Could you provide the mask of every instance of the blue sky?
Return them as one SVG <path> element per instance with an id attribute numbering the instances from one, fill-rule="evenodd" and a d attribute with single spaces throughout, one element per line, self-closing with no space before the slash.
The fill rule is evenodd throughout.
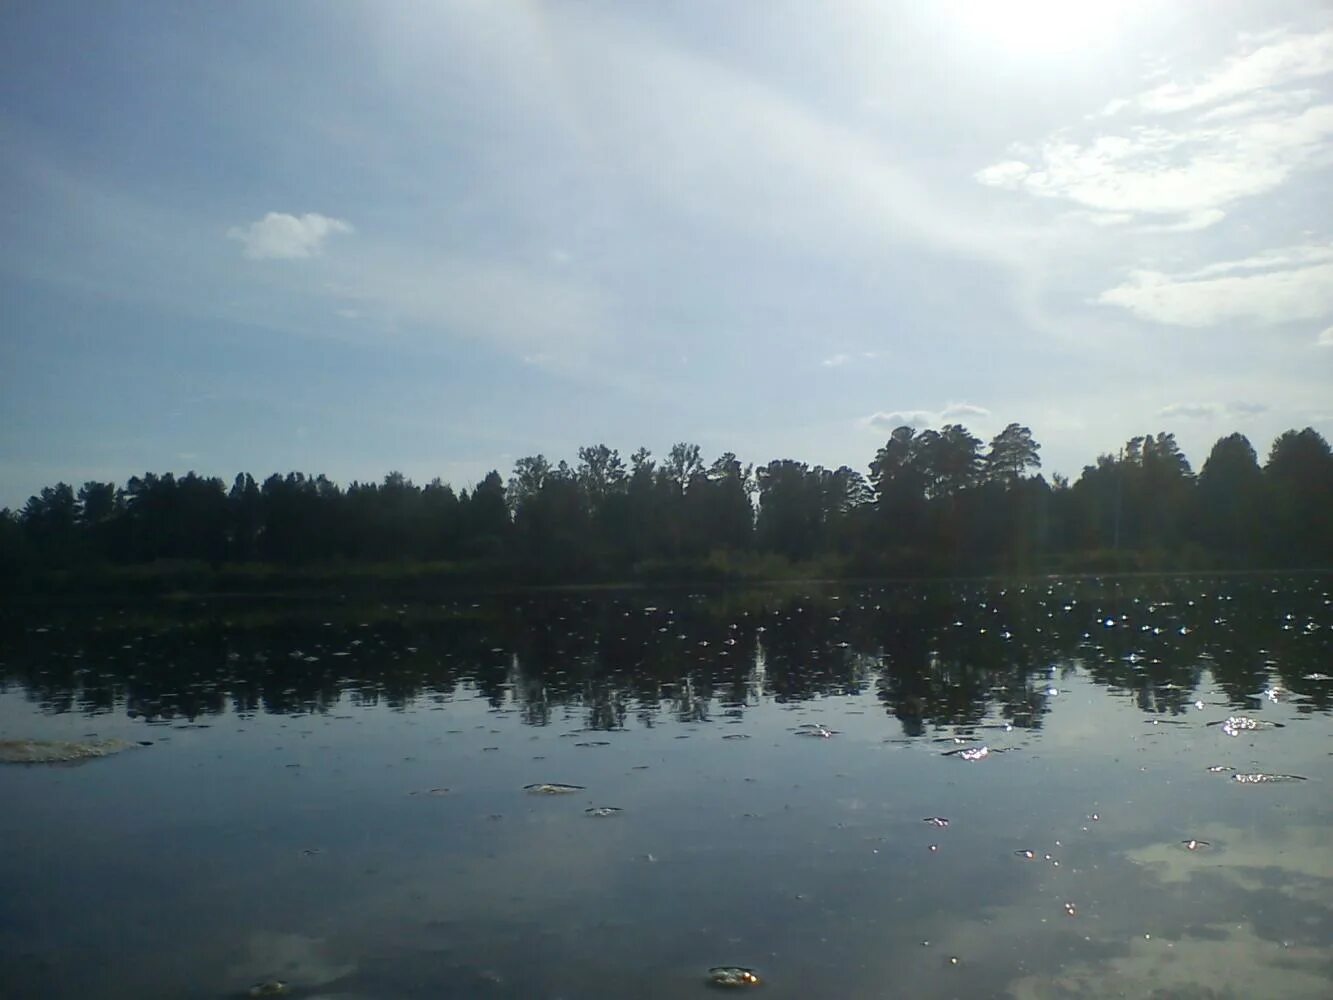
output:
<path id="1" fill-rule="evenodd" d="M 1044 0 L 913 3 L 133 3 L 7 5 L 0 24 L 0 505 L 18 506 L 42 485 L 154 472 L 321 471 L 342 482 L 401 472 L 466 485 L 526 454 L 573 458 L 581 443 L 664 452 L 678 439 L 761 463 L 777 456 L 863 469 L 896 424 L 962 422 L 984 439 L 1019 420 L 1042 442 L 1045 471 L 1070 474 L 1135 434 L 1172 429 L 1198 468 L 1216 437 L 1241 429 L 1261 452 L 1288 426 L 1333 430 L 1333 29 L 1325 2 L 1067 4 Z"/>

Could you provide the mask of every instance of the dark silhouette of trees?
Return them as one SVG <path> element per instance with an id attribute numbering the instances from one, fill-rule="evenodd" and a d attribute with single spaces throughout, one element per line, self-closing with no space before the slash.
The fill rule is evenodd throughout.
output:
<path id="1" fill-rule="evenodd" d="M 1170 432 L 1131 438 L 1116 456 L 1100 455 L 1095 466 L 1087 466 L 1068 494 L 1067 524 L 1072 535 L 1070 548 L 1157 551 L 1177 548 L 1188 538 L 1184 530 L 1192 511 L 1195 481 L 1188 462 Z"/>
<path id="2" fill-rule="evenodd" d="M 340 490 L 323 476 L 309 477 L 297 471 L 283 477 L 275 474 L 266 479 L 260 489 L 260 509 L 263 519 L 259 537 L 259 555 L 267 561 L 284 564 L 297 564 L 333 555 L 330 533 L 335 524 L 335 508 Z M 364 505 L 364 514 L 358 526 L 363 539 L 367 537 L 373 541 L 365 554 L 390 548 L 394 542 L 381 531 L 383 520 L 378 505 Z M 349 489 L 349 498 L 373 487 L 362 487 L 354 482 Z"/>
<path id="3" fill-rule="evenodd" d="M 421 526 L 424 558 L 434 560 L 457 559 L 461 553 L 462 532 L 460 499 L 452 488 L 436 477 L 422 490 L 421 507 Z"/>
<path id="4" fill-rule="evenodd" d="M 0 580 L 18 578 L 33 567 L 33 555 L 26 537 L 26 525 L 21 521 L 22 515 L 8 508 L 0 509 Z"/>
<path id="5" fill-rule="evenodd" d="M 564 460 L 554 467 L 541 455 L 519 459 L 510 482 L 508 496 L 513 513 L 513 533 L 515 552 L 525 571 L 531 575 L 560 577 L 577 576 L 587 563 L 587 546 L 591 538 L 590 504 L 576 472 Z"/>
<path id="6" fill-rule="evenodd" d="M 1128 508 L 1135 544 L 1144 547 L 1166 547 L 1181 538 L 1189 508 L 1193 475 L 1187 460 L 1179 448 L 1172 434 L 1161 432 L 1132 440 L 1126 446 L 1125 461 L 1127 465 L 1130 502 Z"/>
<path id="7" fill-rule="evenodd" d="M 1029 428 L 1015 423 L 1011 423 L 991 440 L 982 468 L 984 480 L 1009 486 L 1021 479 L 1029 469 L 1038 469 L 1042 466 L 1039 455 L 1040 445 L 1036 443 Z"/>
<path id="8" fill-rule="evenodd" d="M 512 527 L 503 483 L 498 472 L 492 470 L 474 490 L 470 497 L 464 492 L 460 497 L 460 523 L 463 533 L 461 551 L 464 556 L 477 559 L 498 558 L 507 548 Z"/>
<path id="9" fill-rule="evenodd" d="M 893 431 L 885 445 L 879 449 L 870 465 L 870 479 L 874 492 L 875 521 L 877 528 L 875 541 L 892 560 L 910 573 L 918 568 L 916 558 L 912 555 L 926 528 L 926 482 L 916 458 L 919 450 L 915 429 L 901 425 Z"/>
<path id="10" fill-rule="evenodd" d="M 1026 477 L 1027 470 L 1040 468 L 1039 445 L 1033 438 L 1030 428 L 1012 422 L 991 440 L 981 468 L 982 482 L 969 509 L 968 522 L 972 528 L 970 543 L 974 550 L 983 551 L 1014 566 L 1028 568 L 1037 549 L 1046 545 L 1050 537 L 1050 519 L 1051 491 L 1042 476 Z"/>
<path id="11" fill-rule="evenodd" d="M 954 498 L 977 483 L 981 473 L 983 462 L 978 450 L 982 442 L 960 425 L 950 423 L 939 432 L 927 430 L 916 437 L 913 459 L 923 477 L 927 499 Z"/>
<path id="12" fill-rule="evenodd" d="M 1265 520 L 1270 551 L 1289 565 L 1326 565 L 1333 557 L 1333 459 L 1328 442 L 1311 427 L 1300 431 L 1287 430 L 1274 441 L 1264 471 L 1266 484 L 1265 499 L 1267 509 Z"/>
<path id="13" fill-rule="evenodd" d="M 1134 436 L 1115 455 L 1103 454 L 1074 481 L 1040 476 L 1040 447 L 1028 428 L 1014 422 L 986 446 L 959 424 L 928 430 L 897 427 L 871 460 L 868 478 L 848 467 L 832 469 L 780 458 L 754 470 L 728 452 L 707 463 L 697 444 L 677 443 L 659 463 L 643 448 L 626 459 L 604 443 L 581 447 L 576 466 L 537 455 L 518 459 L 507 484 L 494 470 L 469 492 L 435 479 L 422 488 L 397 471 L 377 483 L 353 482 L 344 489 L 321 475 L 236 476 L 229 489 L 217 477 L 145 473 L 120 486 L 100 482 L 45 487 L 18 511 L 0 511 L 0 574 L 13 581 L 38 571 L 175 562 L 211 566 L 256 563 L 291 567 L 348 563 L 448 563 L 468 572 L 538 582 L 782 571 L 784 561 L 810 572 L 900 575 L 1071 569 L 1329 566 L 1333 559 L 1333 453 L 1313 428 L 1281 434 L 1262 468 L 1248 439 L 1237 433 L 1217 440 L 1197 477 L 1170 432 Z"/>
<path id="14" fill-rule="evenodd" d="M 28 541 L 39 558 L 46 564 L 63 568 L 74 561 L 76 543 L 75 532 L 79 516 L 79 507 L 74 491 L 69 485 L 62 482 L 42 490 L 40 495 L 30 497 L 20 516 L 23 522 Z"/>
<path id="15" fill-rule="evenodd" d="M 229 495 L 228 549 L 231 557 L 239 561 L 251 561 L 257 558 L 260 532 L 263 526 L 260 491 L 253 477 L 248 474 L 237 474 Z"/>
<path id="16" fill-rule="evenodd" d="M 707 551 L 730 548 L 747 551 L 753 543 L 754 519 L 753 497 L 757 488 L 752 468 L 741 464 L 733 453 L 727 452 L 713 462 L 704 477 L 696 477 L 692 488 L 690 516 L 693 523 L 703 529 L 702 536 Z"/>
<path id="17" fill-rule="evenodd" d="M 1195 537 L 1205 547 L 1247 563 L 1253 560 L 1263 541 L 1263 533 L 1255 528 L 1263 523 L 1264 476 L 1251 443 L 1243 434 L 1235 433 L 1220 439 L 1215 443 L 1199 474 L 1197 485 Z"/>

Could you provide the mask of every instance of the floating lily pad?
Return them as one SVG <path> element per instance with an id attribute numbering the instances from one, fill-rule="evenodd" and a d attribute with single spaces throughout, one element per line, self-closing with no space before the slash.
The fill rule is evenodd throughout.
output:
<path id="1" fill-rule="evenodd" d="M 797 728 L 796 735 L 801 736 L 825 739 L 838 735 L 838 731 L 832 730 L 821 724 L 803 724 Z"/>
<path id="2" fill-rule="evenodd" d="M 1257 773 L 1236 773 L 1231 776 L 1233 781 L 1243 784 L 1278 783 L 1285 782 L 1306 781 L 1305 777 L 1297 775 L 1285 774 Z"/>
<path id="3" fill-rule="evenodd" d="M 729 988 L 751 987 L 760 985 L 761 980 L 753 969 L 743 967 L 721 966 L 708 969 L 708 982 L 715 986 Z"/>
<path id="4" fill-rule="evenodd" d="M 87 741 L 36 740 L 0 740 L 0 763 L 41 764 L 64 763 L 78 763 L 115 754 L 134 745 L 120 740 L 111 739 Z"/>
<path id="5" fill-rule="evenodd" d="M 985 759 L 993 753 L 1005 752 L 1003 749 L 993 749 L 985 745 L 958 749 L 943 752 L 943 756 L 957 756 L 966 761 L 975 761 Z"/>
<path id="6" fill-rule="evenodd" d="M 1237 736 L 1242 732 L 1250 732 L 1264 729 L 1283 728 L 1283 723 L 1257 719 L 1245 716 L 1231 716 L 1225 720 L 1207 723 L 1208 726 L 1221 726 L 1223 733 L 1229 736 Z"/>
<path id="7" fill-rule="evenodd" d="M 270 980 L 255 984 L 247 991 L 247 995 L 252 998 L 275 997 L 287 996 L 292 992 L 289 983 L 277 980 Z"/>
<path id="8" fill-rule="evenodd" d="M 536 783 L 524 786 L 524 790 L 532 794 L 554 795 L 565 794 L 570 794 L 585 790 L 584 786 L 560 783 Z"/>

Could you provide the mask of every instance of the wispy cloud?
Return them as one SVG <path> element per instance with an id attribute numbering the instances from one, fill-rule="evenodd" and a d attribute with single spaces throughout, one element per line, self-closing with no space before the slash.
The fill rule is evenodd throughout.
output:
<path id="1" fill-rule="evenodd" d="M 862 424 L 876 431 L 889 432 L 901 426 L 920 428 L 929 427 L 938 422 L 936 413 L 932 411 L 918 410 L 907 410 L 903 411 L 880 411 L 863 418 Z"/>
<path id="2" fill-rule="evenodd" d="M 970 418 L 984 420 L 990 417 L 992 411 L 977 405 L 963 402 L 950 404 L 939 410 L 914 410 L 880 411 L 863 418 L 860 422 L 863 426 L 879 432 L 890 432 L 898 427 L 905 426 L 921 429 L 940 426 Z"/>
<path id="3" fill-rule="evenodd" d="M 1333 347 L 1333 325 L 1321 331 L 1316 340 L 1316 345 L 1323 347 Z"/>
<path id="4" fill-rule="evenodd" d="M 1192 231 L 1216 224 L 1234 202 L 1271 192 L 1299 170 L 1326 163 L 1330 138 L 1333 134 L 1333 104 L 1317 104 L 1318 92 L 1310 89 L 1273 89 L 1333 72 L 1333 29 L 1315 34 L 1284 36 L 1230 59 L 1195 83 L 1164 82 L 1134 97 L 1117 99 L 1088 123 L 1057 131 L 1034 146 L 1016 145 L 1013 157 L 977 171 L 976 180 L 992 187 L 1071 202 L 1097 213 L 1179 218 L 1156 231 Z M 1137 117 L 1114 127 L 1107 119 L 1132 113 Z"/>
<path id="5" fill-rule="evenodd" d="M 1315 160 L 1333 135 L 1333 105 L 1320 105 L 1292 114 L 1253 118 L 1241 123 L 1173 129 L 1143 125 L 1132 127 L 1123 134 L 1080 139 L 1063 132 L 1046 140 L 1030 154 L 1036 166 L 1014 160 L 983 169 L 976 176 L 983 184 L 1047 198 L 1062 199 L 1097 212 L 1161 216 L 1183 215 L 1189 229 L 1221 221 L 1224 208 L 1232 203 L 1266 193 L 1280 186 L 1296 171 Z"/>
<path id="6" fill-rule="evenodd" d="M 879 357 L 881 352 L 875 351 L 864 351 L 855 354 L 837 353 L 824 359 L 819 363 L 823 367 L 841 367 L 857 360 L 871 361 Z"/>
<path id="7" fill-rule="evenodd" d="M 1240 272 L 1258 272 L 1290 269 L 1333 262 L 1333 244 L 1325 245 L 1315 244 L 1267 250 L 1241 260 L 1218 262 L 1201 268 L 1183 277 L 1191 280 L 1212 277 Z"/>
<path id="8" fill-rule="evenodd" d="M 328 237 L 336 233 L 350 234 L 355 231 L 348 222 L 316 213 L 307 213 L 300 216 L 270 211 L 261 219 L 244 226 L 231 227 L 226 233 L 227 237 L 243 243 L 245 256 L 252 259 L 301 259 L 319 255 Z"/>
<path id="9" fill-rule="evenodd" d="M 942 410 L 939 415 L 944 420 L 955 420 L 963 418 L 986 418 L 990 416 L 991 411 L 978 405 L 967 403 L 951 403 Z"/>
<path id="10" fill-rule="evenodd" d="M 402 333 L 412 330 L 441 341 L 464 339 L 483 341 L 522 360 L 545 367 L 581 367 L 590 363 L 594 344 L 603 348 L 614 338 L 615 328 L 610 316 L 613 303 L 597 284 L 566 271 L 527 267 L 515 262 L 430 253 L 416 247 L 382 245 L 365 248 L 338 261 L 323 292 L 342 315 L 359 318 L 367 328 Z"/>
<path id="11" fill-rule="evenodd" d="M 1196 420 L 1211 420 L 1224 419 L 1237 420 L 1267 412 L 1271 407 L 1266 404 L 1254 402 L 1234 401 L 1236 402 L 1181 402 L 1169 404 L 1158 411 L 1158 415 L 1165 418 L 1178 418 Z"/>
<path id="12" fill-rule="evenodd" d="M 1099 227 L 1107 227 L 1122 226 L 1133 221 L 1136 217 L 1130 212 L 1105 212 L 1074 210 L 1068 213 L 1068 217 L 1076 218 Z"/>
<path id="13" fill-rule="evenodd" d="M 1172 81 L 1153 88 L 1140 95 L 1133 103 L 1148 112 L 1166 114 L 1190 110 L 1311 78 L 1333 73 L 1333 29 L 1319 33 L 1269 36 L 1266 43 L 1231 57 L 1198 81 L 1183 83 Z"/>
<path id="14" fill-rule="evenodd" d="M 1285 110 L 1306 106 L 1314 102 L 1318 96 L 1318 91 L 1307 89 L 1284 91 L 1261 91 L 1243 99 L 1220 105 L 1197 115 L 1196 120 L 1200 122 L 1214 122 L 1242 118 L 1267 112 Z"/>
<path id="15" fill-rule="evenodd" d="M 1147 269 L 1132 270 L 1124 282 L 1099 294 L 1096 302 L 1122 307 L 1140 318 L 1170 325 L 1204 327 L 1231 320 L 1244 319 L 1270 325 L 1287 322 L 1316 320 L 1333 313 L 1333 246 L 1303 246 L 1268 251 L 1250 258 L 1214 264 L 1175 275 Z"/>
<path id="16" fill-rule="evenodd" d="M 1210 227 L 1221 221 L 1226 213 L 1219 209 L 1204 209 L 1189 213 L 1175 221 L 1160 223 L 1151 223 L 1140 226 L 1138 231 L 1145 233 L 1178 233 L 1199 231 Z"/>
<path id="17" fill-rule="evenodd" d="M 914 242 L 941 252 L 1010 263 L 1015 258 L 1006 240 L 942 193 L 929 174 L 914 170 L 895 148 L 816 110 L 770 81 L 704 54 L 668 45 L 623 21 L 585 14 L 577 18 L 552 19 L 543 26 L 559 56 L 558 91 L 580 109 L 571 128 L 578 140 L 616 149 L 625 172 L 682 217 L 782 239 L 814 240 L 827 254 L 881 253 L 885 245 Z"/>

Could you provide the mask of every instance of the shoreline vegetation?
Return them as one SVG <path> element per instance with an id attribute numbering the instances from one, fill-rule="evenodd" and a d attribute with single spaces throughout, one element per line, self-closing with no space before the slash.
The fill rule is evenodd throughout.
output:
<path id="1" fill-rule="evenodd" d="M 1132 438 L 1116 455 L 1102 455 L 1074 481 L 1040 475 L 1040 448 L 1026 428 L 1012 423 L 986 446 L 959 424 L 936 430 L 896 429 L 869 465 L 869 475 L 786 460 L 745 467 L 730 452 L 705 465 L 697 445 L 677 444 L 660 462 L 641 448 L 627 462 L 605 444 L 580 448 L 576 466 L 538 456 L 519 459 L 507 483 L 494 471 L 472 490 L 456 490 L 437 479 L 422 488 L 395 472 L 381 482 L 338 486 L 322 475 L 237 476 L 229 490 L 219 478 L 147 474 L 127 482 L 48 486 L 18 511 L 0 510 L 0 589 L 9 595 L 322 595 L 334 591 L 791 583 L 803 581 L 1310 569 L 1333 567 L 1333 453 L 1313 428 L 1280 434 L 1262 467 L 1248 439 L 1237 433 L 1218 440 L 1197 475 L 1168 432 Z"/>

